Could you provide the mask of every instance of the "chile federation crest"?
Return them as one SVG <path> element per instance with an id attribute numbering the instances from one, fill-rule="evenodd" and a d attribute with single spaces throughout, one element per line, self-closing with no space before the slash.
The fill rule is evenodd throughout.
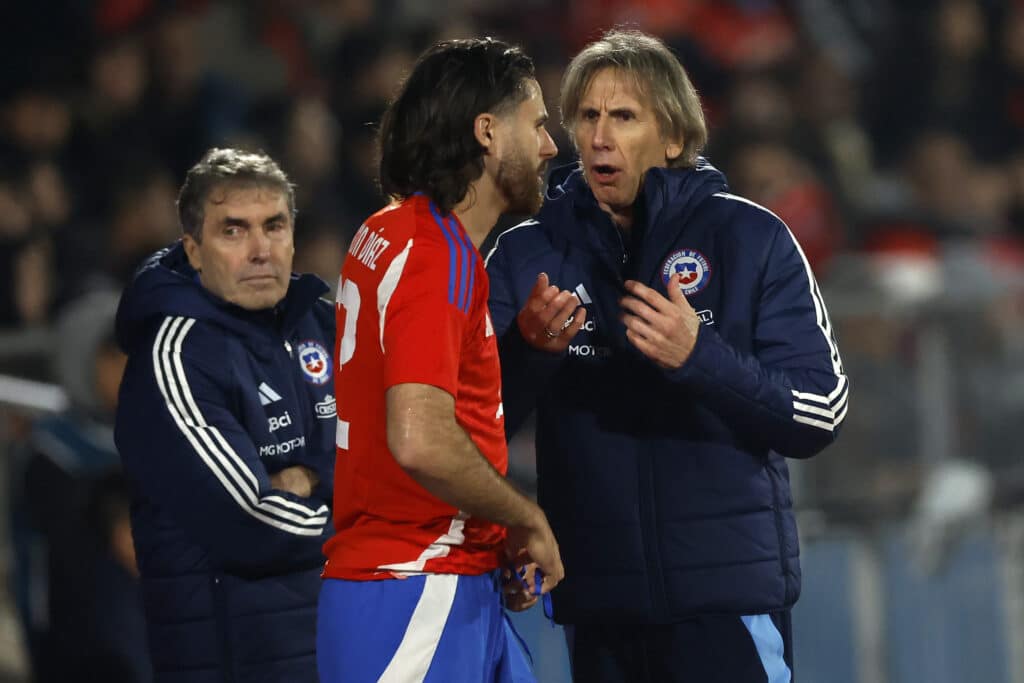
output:
<path id="1" fill-rule="evenodd" d="M 306 340 L 297 345 L 297 354 L 300 365 L 307 381 L 317 385 L 321 385 L 327 382 L 331 377 L 331 359 L 323 345 L 313 340 Z"/>
<path id="2" fill-rule="evenodd" d="M 662 268 L 662 275 L 663 283 L 667 286 L 671 276 L 682 273 L 682 279 L 680 283 L 680 289 L 685 296 L 690 296 L 702 290 L 709 282 L 712 270 L 707 260 L 703 254 L 695 250 L 689 249 L 683 249 L 673 252 L 665 261 Z"/>

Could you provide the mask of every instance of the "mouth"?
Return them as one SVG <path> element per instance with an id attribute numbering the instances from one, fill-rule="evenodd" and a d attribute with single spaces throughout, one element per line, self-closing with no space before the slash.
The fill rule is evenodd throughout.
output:
<path id="1" fill-rule="evenodd" d="M 242 278 L 242 282 L 254 284 L 267 284 L 265 283 L 276 281 L 276 276 L 269 274 L 261 274 L 257 275 L 253 275 Z"/>
<path id="2" fill-rule="evenodd" d="M 607 164 L 593 164 L 590 169 L 590 175 L 593 180 L 600 184 L 611 184 L 618 178 L 622 171 L 617 167 Z"/>

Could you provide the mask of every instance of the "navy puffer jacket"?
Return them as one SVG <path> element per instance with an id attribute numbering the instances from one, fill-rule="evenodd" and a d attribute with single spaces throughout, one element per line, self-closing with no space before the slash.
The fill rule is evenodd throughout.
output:
<path id="1" fill-rule="evenodd" d="M 330 355 L 334 344 L 333 307 L 318 299 L 328 288 L 314 276 L 293 276 L 285 299 L 274 310 L 251 312 L 219 300 L 200 285 L 179 244 L 151 258 L 122 296 L 117 322 L 118 341 L 130 356 L 120 393 L 115 438 L 127 474 L 135 488 L 132 522 L 156 681 L 163 683 L 316 682 L 315 627 L 322 545 L 331 532 L 329 504 L 333 477 L 335 416 Z M 297 463 L 317 471 L 321 484 L 308 499 L 271 487 L 270 474 Z"/>
<path id="2" fill-rule="evenodd" d="M 786 459 L 811 457 L 835 439 L 846 412 L 848 386 L 821 294 L 797 242 L 781 220 L 762 207 L 729 193 L 723 175 L 703 161 L 694 169 L 652 169 L 646 174 L 632 232 L 624 238 L 595 200 L 578 169 L 555 174 L 539 216 L 501 234 L 488 258 L 491 313 L 501 355 L 506 426 L 511 433 L 535 407 L 539 498 L 559 542 L 566 573 L 553 595 L 556 619 L 561 622 L 668 623 L 697 614 L 758 614 L 792 606 L 800 592 L 799 550 Z M 702 321 L 694 350 L 680 369 L 663 370 L 641 354 L 626 338 L 619 302 L 625 279 L 637 280 L 665 295 L 669 277 L 684 272 L 683 291 Z M 520 336 L 515 320 L 541 271 L 558 287 L 575 292 L 587 309 L 587 324 L 560 357 L 532 349 Z"/>

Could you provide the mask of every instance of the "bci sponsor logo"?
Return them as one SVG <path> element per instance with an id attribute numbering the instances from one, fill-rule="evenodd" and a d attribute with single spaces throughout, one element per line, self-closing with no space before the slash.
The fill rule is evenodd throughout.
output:
<path id="1" fill-rule="evenodd" d="M 292 426 L 292 419 L 287 411 L 282 415 L 268 418 L 268 427 L 270 432 L 272 433 L 283 427 Z"/>

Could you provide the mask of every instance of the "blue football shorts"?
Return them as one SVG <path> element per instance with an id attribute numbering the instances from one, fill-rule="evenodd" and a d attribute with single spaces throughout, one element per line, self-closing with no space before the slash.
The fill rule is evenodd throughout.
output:
<path id="1" fill-rule="evenodd" d="M 502 603 L 498 571 L 476 576 L 436 574 L 372 581 L 324 580 L 319 597 L 317 637 L 317 662 L 321 683 L 535 683 L 527 650 L 507 618 Z"/>

